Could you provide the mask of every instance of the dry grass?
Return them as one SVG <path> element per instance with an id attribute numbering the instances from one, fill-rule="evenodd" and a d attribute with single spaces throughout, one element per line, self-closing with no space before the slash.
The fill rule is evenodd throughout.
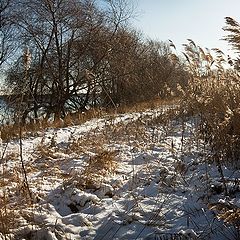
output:
<path id="1" fill-rule="evenodd" d="M 20 168 L 15 167 L 15 169 L 11 171 L 7 171 L 7 168 L 1 176 L 0 184 L 1 188 L 0 197 L 0 232 L 5 239 L 11 239 L 12 234 L 17 227 L 21 224 L 22 218 L 21 213 L 22 209 L 27 208 L 31 205 L 31 200 L 29 197 L 28 191 L 26 186 L 22 179 L 22 174 Z"/>
<path id="2" fill-rule="evenodd" d="M 209 209 L 215 211 L 216 213 L 217 218 L 224 221 L 226 223 L 233 226 L 238 230 L 240 230 L 240 208 L 234 205 L 226 203 L 214 203 L 208 205 Z"/>
<path id="3" fill-rule="evenodd" d="M 147 109 L 155 109 L 162 106 L 169 106 L 175 104 L 179 101 L 179 98 L 175 97 L 173 97 L 171 98 L 163 99 L 159 98 L 155 98 L 155 99 L 143 102 L 140 102 L 135 104 L 124 106 L 120 106 L 116 111 L 117 113 L 121 113 L 138 112 L 144 111 Z"/>
<path id="4" fill-rule="evenodd" d="M 200 118 L 201 122 L 199 129 L 199 137 L 205 140 L 205 142 L 209 144 L 212 150 L 212 157 L 217 163 L 234 165 L 235 167 L 239 167 L 240 153 L 239 147 L 240 143 L 240 129 L 239 125 L 240 115 L 240 78 L 238 73 L 235 69 L 227 67 L 227 61 L 225 55 L 218 49 L 216 49 L 214 54 L 204 50 L 198 46 L 191 40 L 189 40 L 189 44 L 185 45 L 185 54 L 187 61 L 187 67 L 191 75 L 187 89 L 182 89 L 179 85 L 179 91 L 182 91 L 181 111 L 182 115 L 189 116 L 197 116 Z"/>
<path id="5" fill-rule="evenodd" d="M 94 118 L 98 118 L 119 113 L 139 112 L 143 111 L 147 109 L 153 109 L 157 107 L 166 105 L 170 105 L 174 104 L 180 100 L 176 98 L 170 99 L 162 99 L 156 98 L 156 99 L 145 102 L 136 103 L 131 105 L 121 106 L 117 108 L 107 109 L 97 108 L 91 109 L 85 112 L 68 113 L 63 119 L 57 119 L 52 121 L 45 119 L 40 119 L 34 122 L 30 122 L 25 124 L 26 125 L 21 126 L 23 134 L 23 137 L 28 136 L 36 136 L 38 131 L 44 130 L 48 128 L 58 128 L 76 125 L 81 124 L 85 122 Z M 19 124 L 7 124 L 2 126 L 0 130 L 1 132 L 1 136 L 2 140 L 6 142 L 10 140 L 19 138 Z"/>
<path id="6" fill-rule="evenodd" d="M 85 167 L 81 173 L 81 179 L 79 179 L 79 187 L 83 189 L 97 189 L 104 180 L 105 178 L 111 174 L 113 174 L 117 167 L 116 152 L 109 151 L 101 149 L 100 149 L 98 153 L 94 156 L 90 156 L 86 163 Z"/>
<path id="7" fill-rule="evenodd" d="M 12 214 L 11 214 L 9 209 L 8 208 L 8 197 L 7 197 L 5 192 L 4 191 L 3 195 L 0 200 L 0 232 L 3 234 L 8 234 L 12 225 L 13 221 Z"/>

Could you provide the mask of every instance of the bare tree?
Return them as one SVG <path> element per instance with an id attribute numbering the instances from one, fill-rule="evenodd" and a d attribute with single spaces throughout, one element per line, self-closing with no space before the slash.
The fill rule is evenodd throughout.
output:
<path id="1" fill-rule="evenodd" d="M 14 26 L 19 34 L 19 44 L 22 51 L 27 48 L 31 54 L 32 60 L 26 75 L 22 55 L 16 60 L 9 71 L 7 81 L 12 90 L 13 101 L 16 109 L 19 102 L 20 94 L 24 95 L 22 99 L 25 105 L 22 117 L 22 123 L 29 117 L 39 118 L 39 113 L 43 113 L 46 118 L 53 116 L 57 118 L 64 117 L 68 111 L 85 111 L 88 106 L 100 105 L 106 107 L 116 107 L 121 104 L 127 104 L 151 99 L 159 95 L 163 96 L 165 82 L 174 85 L 180 72 L 176 64 L 170 61 L 169 56 L 171 52 L 168 46 L 163 43 L 143 40 L 143 36 L 128 25 L 128 21 L 133 13 L 133 8 L 129 7 L 128 0 L 104 0 L 104 7 L 96 5 L 93 0 L 18 0 L 15 5 L 14 18 Z"/>
<path id="2" fill-rule="evenodd" d="M 10 10 L 12 6 L 11 5 L 12 1 L 10 0 L 1 0 L 0 3 L 0 66 L 5 62 L 14 49 L 13 44 L 13 31 L 11 21 L 11 10 Z"/>
<path id="3" fill-rule="evenodd" d="M 44 109 L 47 119 L 52 113 L 57 118 L 64 116 L 68 110 L 84 109 L 90 101 L 90 93 L 96 91 L 97 74 L 95 74 L 103 65 L 107 56 L 115 35 L 120 27 L 128 20 L 127 13 L 124 15 L 125 7 L 121 7 L 124 1 L 107 1 L 109 8 L 100 9 L 90 0 L 81 1 L 75 0 L 64 1 L 60 0 L 19 0 L 15 17 L 15 24 L 20 32 L 20 38 L 22 48 L 28 47 L 32 54 L 33 59 L 27 79 L 21 77 L 23 70 L 20 59 L 17 63 L 18 66 L 14 66 L 10 72 L 8 82 L 15 87 L 13 92 L 17 91 L 19 87 L 26 86 L 27 90 L 24 94 L 24 98 L 28 99 L 28 103 L 24 115 L 26 116 L 33 111 L 35 118 L 38 118 L 39 108 Z M 96 76 L 96 79 L 89 78 L 89 74 L 86 74 L 86 70 Z M 20 71 L 16 74 L 16 68 Z"/>

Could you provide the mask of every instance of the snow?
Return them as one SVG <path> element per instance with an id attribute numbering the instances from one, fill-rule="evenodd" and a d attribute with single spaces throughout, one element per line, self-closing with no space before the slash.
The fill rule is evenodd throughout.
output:
<path id="1" fill-rule="evenodd" d="M 20 239 L 162 239 L 233 239 L 235 229 L 215 217 L 216 213 L 208 207 L 208 203 L 225 203 L 229 201 L 239 207 L 239 172 L 229 168 L 223 168 L 227 181 L 228 187 L 233 193 L 231 199 L 227 199 L 223 191 L 223 184 L 217 168 L 214 164 L 210 165 L 205 161 L 208 151 L 195 137 L 197 119 L 191 119 L 184 123 L 180 120 L 168 121 L 164 126 L 161 120 L 165 117 L 166 108 L 162 108 L 135 113 L 122 114 L 107 116 L 100 119 L 93 119 L 81 125 L 55 129 L 49 129 L 44 132 L 39 132 L 36 137 L 27 138 L 23 140 L 23 158 L 27 173 L 28 183 L 34 199 L 34 203 L 29 203 L 23 181 L 21 166 L 18 155 L 19 145 L 16 140 L 2 146 L 6 148 L 5 158 L 2 160 L 0 194 L 3 197 L 8 194 L 7 205 L 10 209 L 16 209 L 15 225 L 10 229 L 11 234 L 6 235 L 10 239 L 14 237 Z M 105 170 L 100 173 L 97 169 L 86 171 L 89 162 L 104 151 L 114 153 L 114 164 L 112 172 Z M 0 239 L 5 239 L 3 233 Z M 95 178 L 89 180 L 91 176 Z"/>

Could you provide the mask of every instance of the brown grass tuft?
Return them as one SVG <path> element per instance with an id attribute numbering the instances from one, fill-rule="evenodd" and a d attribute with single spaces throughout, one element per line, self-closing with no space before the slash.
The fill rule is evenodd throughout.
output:
<path id="1" fill-rule="evenodd" d="M 96 188 L 103 179 L 114 172 L 117 166 L 116 156 L 116 152 L 109 151 L 105 150 L 100 150 L 100 152 L 96 155 L 88 159 L 87 164 L 81 175 L 82 179 L 81 185 L 85 188 Z"/>
<path id="2" fill-rule="evenodd" d="M 208 206 L 210 210 L 214 210 L 216 212 L 217 216 L 217 218 L 222 220 L 226 223 L 231 225 L 238 229 L 240 228 L 240 208 L 236 206 L 227 204 L 228 203 L 215 203 L 213 204 L 209 204 Z"/>

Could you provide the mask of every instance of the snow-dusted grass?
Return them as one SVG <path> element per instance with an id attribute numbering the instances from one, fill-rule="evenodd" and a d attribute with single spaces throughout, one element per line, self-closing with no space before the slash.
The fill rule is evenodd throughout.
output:
<path id="1" fill-rule="evenodd" d="M 23 180 L 17 141 L 8 143 L 4 157 L 1 163 L 1 175 L 0 186 L 1 202 L 0 229 L 2 239 L 149 239 L 238 239 L 237 224 L 231 222 L 225 223 L 215 215 L 219 213 L 216 205 L 223 204 L 222 211 L 227 208 L 239 209 L 240 205 L 239 196 L 239 172 L 232 169 L 223 168 L 224 173 L 231 195 L 226 197 L 223 191 L 223 185 L 217 167 L 207 161 L 208 149 L 202 142 L 195 137 L 195 128 L 198 123 L 196 118 L 186 121 L 168 119 L 165 108 L 153 110 L 146 110 L 142 112 L 107 116 L 103 118 L 93 119 L 77 126 L 46 130 L 45 132 L 39 132 L 37 137 L 23 139 L 23 155 L 28 181 L 33 198 L 33 203 L 29 198 Z"/>

